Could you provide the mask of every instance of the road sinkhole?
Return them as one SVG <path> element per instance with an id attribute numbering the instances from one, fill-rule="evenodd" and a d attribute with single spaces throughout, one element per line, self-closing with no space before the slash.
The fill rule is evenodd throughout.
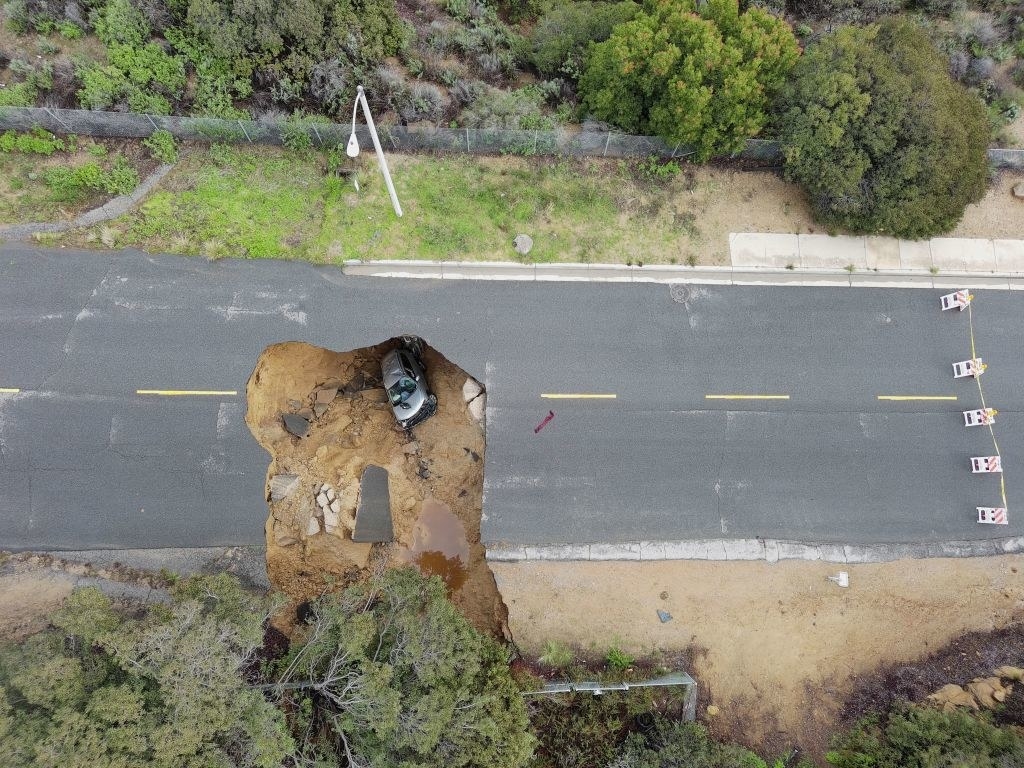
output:
<path id="1" fill-rule="evenodd" d="M 452 601 L 477 628 L 493 636 L 508 637 L 507 613 L 486 560 L 480 536 L 485 446 L 485 392 L 479 382 L 418 337 L 405 336 L 342 353 L 300 342 L 284 342 L 267 347 L 260 355 L 247 385 L 247 424 L 258 443 L 270 454 L 266 483 L 268 515 L 265 527 L 268 575 L 273 586 L 292 601 L 280 612 L 279 628 L 288 632 L 297 606 L 368 576 L 374 568 L 414 566 L 445 581 Z M 416 361 L 422 366 L 421 380 L 405 381 L 418 375 Z M 415 417 L 422 405 L 430 413 L 421 418 Z"/>

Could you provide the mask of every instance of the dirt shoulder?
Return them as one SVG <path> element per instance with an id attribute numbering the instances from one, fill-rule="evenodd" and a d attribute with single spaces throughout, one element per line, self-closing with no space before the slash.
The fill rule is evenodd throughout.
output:
<path id="1" fill-rule="evenodd" d="M 615 643 L 635 654 L 699 649 L 693 673 L 701 683 L 700 714 L 713 703 L 721 712 L 708 720 L 719 734 L 774 755 L 794 745 L 820 758 L 838 724 L 843 701 L 860 679 L 887 664 L 919 660 L 966 632 L 995 630 L 1024 620 L 1024 583 L 1019 556 L 989 558 L 921 560 L 842 566 L 849 573 L 850 587 L 844 590 L 827 578 L 841 570 L 837 564 L 795 561 L 777 563 L 676 561 L 672 562 L 491 563 L 492 570 L 509 611 L 509 624 L 518 645 L 527 654 L 537 654 L 548 639 L 603 653 Z M 673 620 L 662 624 L 656 610 L 669 611 Z"/>

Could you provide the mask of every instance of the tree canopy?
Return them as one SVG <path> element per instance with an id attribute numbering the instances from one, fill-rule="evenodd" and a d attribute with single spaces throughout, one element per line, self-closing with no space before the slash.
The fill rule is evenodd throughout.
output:
<path id="1" fill-rule="evenodd" d="M 350 766 L 407 766 L 449 768 L 468 766 L 519 767 L 532 755 L 533 741 L 523 700 L 510 674 L 507 651 L 475 630 L 445 597 L 445 588 L 437 576 L 427 580 L 408 568 L 391 570 L 312 604 L 303 636 L 294 641 L 291 653 L 282 661 L 278 689 L 287 711 L 295 713 L 292 724 L 301 757 L 310 763 L 322 758 Z"/>
<path id="2" fill-rule="evenodd" d="M 154 606 L 141 618 L 125 618 L 114 610 L 109 599 L 94 588 L 75 591 L 52 619 L 53 629 L 27 639 L 21 646 L 0 648 L 0 742 L 5 766 L 43 768 L 209 768 L 230 767 L 275 768 L 293 749 L 281 712 L 259 692 L 248 686 L 243 673 L 262 641 L 265 607 L 261 601 L 243 592 L 230 576 L 187 579 L 174 589 L 172 604 Z"/>
<path id="3" fill-rule="evenodd" d="M 966 205 L 983 197 L 988 181 L 987 147 L 991 134 L 985 111 L 980 101 L 948 76 L 945 62 L 924 33 L 909 21 L 892 19 L 867 28 L 841 27 L 805 53 L 783 93 L 779 128 L 784 148 L 787 177 L 804 185 L 817 218 L 827 225 L 853 231 L 919 238 L 945 232 L 957 223 Z"/>
<path id="4" fill-rule="evenodd" d="M 633 20 L 617 26 L 608 40 L 592 46 L 579 87 L 583 103 L 595 116 L 634 133 L 654 133 L 669 143 L 693 146 L 699 160 L 740 151 L 748 138 L 758 134 L 768 122 L 768 106 L 799 57 L 799 47 L 788 24 L 755 6 L 740 14 L 738 0 L 647 0 L 641 13 Z"/>

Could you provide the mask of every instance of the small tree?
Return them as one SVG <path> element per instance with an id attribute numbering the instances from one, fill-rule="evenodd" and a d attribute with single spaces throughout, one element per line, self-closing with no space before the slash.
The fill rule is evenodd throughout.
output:
<path id="1" fill-rule="evenodd" d="M 887 20 L 874 27 L 842 29 L 824 39 L 804 55 L 782 97 L 780 129 L 785 154 L 787 178 L 801 183 L 807 191 L 816 217 L 825 224 L 857 232 L 884 233 L 901 237 L 922 238 L 946 231 L 955 225 L 967 204 L 979 200 L 985 192 L 988 175 L 986 151 L 991 132 L 982 103 L 948 76 L 945 62 L 922 31 L 906 20 Z"/>
<path id="2" fill-rule="evenodd" d="M 702 162 L 714 155 L 733 153 L 743 149 L 746 139 L 759 133 L 768 121 L 767 107 L 798 58 L 799 48 L 789 25 L 755 6 L 740 14 L 738 0 L 647 0 L 644 12 L 631 21 L 617 26 L 607 41 L 593 45 L 579 87 L 584 104 L 595 116 L 635 133 L 654 133 L 669 143 L 691 145 Z"/>
<path id="3" fill-rule="evenodd" d="M 265 605 L 243 592 L 232 578 L 225 575 L 185 580 L 175 588 L 171 606 L 155 606 L 141 619 L 125 618 L 113 609 L 109 600 L 96 589 L 77 590 L 52 618 L 54 629 L 32 637 L 18 647 L 0 647 L 0 738 L 4 767 L 117 768 L 169 768 L 181 766 L 276 768 L 293 748 L 281 713 L 242 677 L 262 639 Z"/>
<path id="4" fill-rule="evenodd" d="M 507 651 L 475 631 L 447 599 L 442 581 L 435 577 L 427 581 L 410 568 L 386 572 L 313 604 L 304 637 L 294 638 L 291 652 L 281 663 L 280 681 L 276 688 L 291 713 L 301 758 L 311 764 L 321 759 L 353 768 L 383 765 L 455 768 L 462 766 L 488 766 L 514 768 L 526 764 L 533 747 L 524 704 L 509 672 Z"/>
<path id="5" fill-rule="evenodd" d="M 904 703 L 896 706 L 890 713 L 864 718 L 849 732 L 836 737 L 833 750 L 827 754 L 827 761 L 837 768 L 904 768 L 908 766 L 1007 766 L 1024 764 L 1024 741 L 1014 729 L 994 727 L 984 716 L 976 716 L 961 710 L 946 712 Z"/>

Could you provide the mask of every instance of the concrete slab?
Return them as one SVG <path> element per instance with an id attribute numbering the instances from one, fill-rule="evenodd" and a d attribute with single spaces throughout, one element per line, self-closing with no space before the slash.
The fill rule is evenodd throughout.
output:
<path id="1" fill-rule="evenodd" d="M 483 263 L 477 262 L 452 262 L 442 264 L 442 276 L 446 279 L 518 280 L 535 280 L 535 265 L 510 262 Z"/>
<path id="2" fill-rule="evenodd" d="M 725 285 L 732 284 L 733 280 L 733 267 L 711 267 L 706 267 L 688 268 L 680 273 L 676 282 L 699 284 L 714 284 Z"/>
<path id="3" fill-rule="evenodd" d="M 490 561 L 499 562 L 512 562 L 525 561 L 527 558 L 526 547 L 494 547 L 485 549 L 485 558 Z"/>
<path id="4" fill-rule="evenodd" d="M 1018 278 L 1011 277 L 1008 281 L 1010 290 L 1015 291 L 1024 290 L 1024 277 Z"/>
<path id="5" fill-rule="evenodd" d="M 920 241 L 898 240 L 899 250 L 900 268 L 904 270 L 913 269 L 928 271 L 932 267 L 931 242 L 927 240 Z"/>
<path id="6" fill-rule="evenodd" d="M 732 285 L 819 285 L 847 286 L 849 282 L 847 273 L 823 274 L 810 275 L 802 273 L 798 270 L 776 269 L 752 269 L 734 268 L 733 273 Z"/>
<path id="7" fill-rule="evenodd" d="M 769 267 L 784 268 L 789 264 L 799 264 L 799 240 L 796 234 L 763 233 L 730 233 L 729 238 L 731 260 L 734 267 Z"/>
<path id="8" fill-rule="evenodd" d="M 931 243 L 932 265 L 942 271 L 991 272 L 996 269 L 992 240 L 972 238 L 932 238 Z"/>
<path id="9" fill-rule="evenodd" d="M 864 268 L 866 261 L 864 237 L 834 236 L 819 234 L 800 234 L 798 238 L 800 265 L 803 269 L 844 269 L 848 264 L 859 268 Z"/>
<path id="10" fill-rule="evenodd" d="M 865 261 L 864 265 L 866 269 L 891 270 L 898 270 L 900 266 L 900 257 L 899 242 L 896 238 L 879 236 L 864 237 L 865 253 Z"/>
<path id="11" fill-rule="evenodd" d="M 567 264 L 535 264 L 534 274 L 536 281 L 588 281 L 593 280 L 590 265 L 584 264 Z M 630 281 L 629 273 L 619 267 L 613 274 L 616 280 Z"/>
<path id="12" fill-rule="evenodd" d="M 661 541 L 645 541 L 640 543 L 640 559 L 643 561 L 656 561 L 665 560 L 666 548 L 665 542 Z"/>
<path id="13" fill-rule="evenodd" d="M 816 546 L 790 541 L 777 541 L 778 560 L 792 559 L 809 560 L 822 560 L 820 551 Z"/>
<path id="14" fill-rule="evenodd" d="M 613 544 L 603 544 L 590 544 L 590 559 L 595 561 L 610 560 L 640 560 L 640 543 Z"/>
<path id="15" fill-rule="evenodd" d="M 564 546 L 547 546 L 525 547 L 526 559 L 531 561 L 538 560 L 571 561 L 585 561 L 590 559 L 590 545 L 566 545 Z"/>
<path id="16" fill-rule="evenodd" d="M 352 541 L 362 543 L 391 542 L 394 537 L 390 503 L 388 473 L 382 466 L 368 465 L 363 471 L 360 482 L 360 492 L 355 524 L 352 536 Z"/>
<path id="17" fill-rule="evenodd" d="M 634 282 L 656 282 L 660 283 L 677 282 L 681 281 L 686 275 L 687 269 L 678 267 L 668 266 L 645 266 L 641 268 L 635 268 L 632 274 L 632 278 Z"/>
<path id="18" fill-rule="evenodd" d="M 634 268 L 623 265 L 603 264 L 589 264 L 588 266 L 590 278 L 588 279 L 593 282 L 615 282 L 632 281 L 633 277 L 632 273 Z"/>
<path id="19" fill-rule="evenodd" d="M 364 262 L 358 261 L 347 261 L 342 269 L 345 274 L 367 276 L 394 276 L 442 278 L 442 262 L 436 261 L 394 260 Z"/>
<path id="20" fill-rule="evenodd" d="M 850 284 L 855 287 L 880 287 L 903 288 L 920 288 L 933 289 L 933 277 L 929 274 L 911 273 L 855 272 L 850 277 Z"/>
<path id="21" fill-rule="evenodd" d="M 764 559 L 764 548 L 761 541 L 754 539 L 739 539 L 735 540 L 724 540 L 726 560 L 740 560 L 747 561 Z"/>
<path id="22" fill-rule="evenodd" d="M 963 288 L 973 288 L 999 290 L 1006 290 L 1009 286 L 1009 277 L 992 277 L 966 274 L 959 275 L 938 273 L 933 279 L 934 288 L 956 290 Z"/>
<path id="23" fill-rule="evenodd" d="M 992 241 L 996 268 L 999 272 L 1014 273 L 1024 273 L 1024 240 L 997 239 Z"/>
<path id="24" fill-rule="evenodd" d="M 665 560 L 708 560 L 708 554 L 707 542 L 702 540 L 687 540 L 685 541 L 668 541 L 664 542 L 665 555 Z"/>
<path id="25" fill-rule="evenodd" d="M 822 561 L 830 562 L 843 563 L 847 562 L 846 554 L 844 545 L 832 544 L 820 544 L 816 546 Z"/>

